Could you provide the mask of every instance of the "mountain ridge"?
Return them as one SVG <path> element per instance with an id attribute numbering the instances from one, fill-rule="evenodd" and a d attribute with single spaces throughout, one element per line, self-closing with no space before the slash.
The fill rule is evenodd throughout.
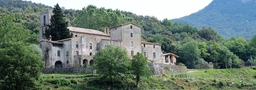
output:
<path id="1" fill-rule="evenodd" d="M 200 28 L 205 27 L 211 27 L 215 28 L 217 32 L 226 38 L 237 37 L 244 37 L 248 39 L 252 37 L 256 32 L 256 16 L 256 11 L 252 9 L 256 7 L 256 1 L 250 0 L 231 0 L 233 1 L 225 0 L 213 0 L 210 4 L 203 9 L 197 12 L 187 16 L 178 19 L 174 19 L 170 21 L 187 24 Z"/>

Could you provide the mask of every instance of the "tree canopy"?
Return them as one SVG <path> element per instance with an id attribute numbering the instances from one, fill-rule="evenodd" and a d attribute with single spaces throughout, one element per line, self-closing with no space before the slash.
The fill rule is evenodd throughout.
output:
<path id="1" fill-rule="evenodd" d="M 5 90 L 20 90 L 33 89 L 37 89 L 41 88 L 37 81 L 39 80 L 40 73 L 43 67 L 43 63 L 42 60 L 41 55 L 36 54 L 29 46 L 30 45 L 29 41 L 27 41 L 29 37 L 26 37 L 29 35 L 28 31 L 23 28 L 23 27 L 19 25 L 15 25 L 13 22 L 13 15 L 9 15 L 11 16 L 2 16 L 0 19 L 0 33 L 1 31 L 0 40 L 0 69 L 0 89 Z M 37 48 L 38 50 L 38 47 L 34 47 Z"/>
<path id="2" fill-rule="evenodd" d="M 62 11 L 58 4 L 57 3 L 53 9 L 53 13 L 54 13 L 52 16 L 50 22 L 51 20 L 51 24 L 49 25 L 48 26 L 48 27 L 45 34 L 46 36 L 46 37 L 50 38 L 51 35 L 51 39 L 54 40 L 59 40 L 72 37 L 72 36 L 68 28 L 66 27 L 68 27 L 68 23 L 65 21 L 63 12 Z"/>
<path id="3" fill-rule="evenodd" d="M 102 49 L 96 53 L 93 57 L 93 58 L 95 61 L 95 68 L 100 75 L 106 80 L 111 82 L 112 84 L 116 81 L 120 80 L 122 76 L 123 76 L 129 72 L 130 62 L 130 60 L 128 56 L 127 57 L 127 52 L 119 47 L 107 46 L 106 48 Z"/>
<path id="4" fill-rule="evenodd" d="M 131 69 L 133 73 L 136 77 L 136 85 L 137 87 L 142 76 L 146 76 L 147 74 L 151 74 L 148 72 L 150 72 L 149 68 L 147 66 L 148 62 L 147 61 L 147 57 L 143 56 L 141 53 L 137 53 L 136 55 L 132 57 Z"/>

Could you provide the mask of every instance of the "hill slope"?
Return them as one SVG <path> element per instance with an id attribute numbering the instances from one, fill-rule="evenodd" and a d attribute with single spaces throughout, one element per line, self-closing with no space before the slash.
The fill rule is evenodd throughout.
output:
<path id="1" fill-rule="evenodd" d="M 173 22 L 177 22 L 189 24 L 196 27 L 200 28 L 204 26 L 207 27 L 212 27 L 216 29 L 218 33 L 220 33 L 223 37 L 227 38 L 234 37 L 240 37 L 251 38 L 256 32 L 256 11 L 254 10 L 256 7 L 256 1 L 254 0 L 213 0 L 208 6 L 198 12 L 182 18 L 172 20 Z"/>

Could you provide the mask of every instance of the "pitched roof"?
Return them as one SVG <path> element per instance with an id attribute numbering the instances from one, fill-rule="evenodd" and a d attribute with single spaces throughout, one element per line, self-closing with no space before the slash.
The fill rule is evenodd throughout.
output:
<path id="1" fill-rule="evenodd" d="M 121 24 L 116 26 L 110 27 L 110 29 L 120 27 L 126 25 L 132 24 L 136 26 L 141 28 L 142 27 L 134 23 L 130 22 L 127 23 L 123 24 Z"/>
<path id="2" fill-rule="evenodd" d="M 86 34 L 98 35 L 105 36 L 110 36 L 110 34 L 107 34 L 98 30 L 89 29 L 85 28 L 73 27 L 69 27 L 67 28 L 71 31 L 69 32 L 74 32 Z"/>
<path id="3" fill-rule="evenodd" d="M 47 42 L 57 44 L 64 44 L 62 42 L 56 41 L 44 40 L 43 40 L 38 43 L 43 42 Z"/>
<path id="4" fill-rule="evenodd" d="M 157 45 L 161 45 L 159 43 L 149 42 L 145 41 L 141 41 L 142 44 L 148 44 Z"/>
<path id="5" fill-rule="evenodd" d="M 177 54 L 169 53 L 165 53 L 167 54 L 163 54 L 163 56 L 175 56 L 176 58 L 180 56 L 175 55 Z"/>

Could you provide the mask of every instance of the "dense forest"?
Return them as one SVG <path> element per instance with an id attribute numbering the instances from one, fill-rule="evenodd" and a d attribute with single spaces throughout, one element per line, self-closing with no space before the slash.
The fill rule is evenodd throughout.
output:
<path id="1" fill-rule="evenodd" d="M 194 27 L 188 24 L 182 24 L 173 22 L 167 19 L 161 21 L 154 17 L 148 16 L 143 16 L 137 15 L 133 13 L 120 10 L 115 10 L 102 8 L 98 8 L 92 5 L 90 5 L 80 10 L 72 10 L 64 9 L 63 11 L 65 16 L 65 20 L 69 22 L 69 26 L 73 26 L 94 29 L 102 31 L 104 27 L 110 27 L 129 22 L 134 22 L 142 27 L 142 38 L 147 41 L 156 42 L 162 45 L 162 50 L 166 53 L 171 52 L 176 54 L 179 56 L 178 61 L 179 65 L 185 65 L 189 68 L 239 68 L 245 66 L 250 66 L 255 64 L 254 58 L 256 58 L 255 51 L 256 53 L 256 36 L 249 40 L 241 37 L 239 38 L 231 38 L 226 40 L 221 36 L 217 33 L 214 27 L 199 27 L 201 28 Z M 21 25 L 31 33 L 29 41 L 36 44 L 38 43 L 39 20 L 39 16 L 41 12 L 52 9 L 51 7 L 40 4 L 36 4 L 28 1 L 14 0 L 2 0 L 0 6 L 0 18 L 5 15 L 13 14 L 15 18 L 14 23 Z"/>
<path id="2" fill-rule="evenodd" d="M 247 39 L 251 39 L 256 32 L 256 19 L 255 14 L 256 16 L 256 11 L 254 10 L 256 7 L 256 1 L 254 0 L 213 0 L 208 6 L 198 12 L 182 18 L 172 20 L 173 22 L 177 22 L 191 25 L 199 28 L 204 26 L 207 27 L 214 27 L 217 31 L 219 33 L 225 38 L 238 37 L 244 37 Z"/>

